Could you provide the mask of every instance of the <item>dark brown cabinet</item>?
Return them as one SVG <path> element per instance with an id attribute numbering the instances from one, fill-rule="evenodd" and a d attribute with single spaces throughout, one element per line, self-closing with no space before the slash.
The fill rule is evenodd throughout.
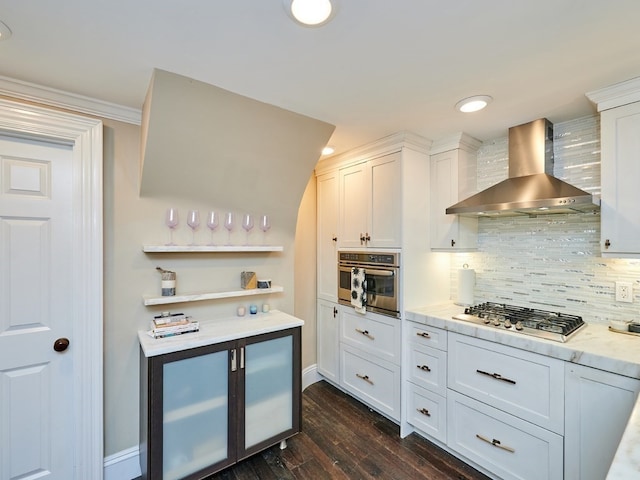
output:
<path id="1" fill-rule="evenodd" d="M 300 326 L 274 332 L 147 357 L 141 350 L 141 386 L 140 453 L 142 478 L 152 480 L 200 479 L 284 440 L 299 432 L 301 423 L 301 361 Z"/>

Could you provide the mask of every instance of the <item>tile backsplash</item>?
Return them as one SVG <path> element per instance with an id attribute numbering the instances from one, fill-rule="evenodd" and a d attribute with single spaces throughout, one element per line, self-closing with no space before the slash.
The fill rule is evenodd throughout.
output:
<path id="1" fill-rule="evenodd" d="M 479 219 L 478 252 L 453 254 L 451 275 L 452 299 L 456 298 L 458 269 L 467 264 L 476 271 L 475 303 L 494 301 L 579 315 L 587 322 L 607 323 L 610 318 L 640 321 L 640 260 L 601 258 L 600 253 L 600 214 L 549 215 L 536 218 L 514 217 L 500 219 L 484 218 Z M 595 194 L 600 194 L 600 163 L 599 116 L 591 116 L 554 125 L 554 175 L 578 187 Z M 478 192 L 508 177 L 508 142 L 507 137 L 485 142 L 478 151 Z M 633 303 L 615 302 L 614 281 L 625 281 L 633 283 Z"/>

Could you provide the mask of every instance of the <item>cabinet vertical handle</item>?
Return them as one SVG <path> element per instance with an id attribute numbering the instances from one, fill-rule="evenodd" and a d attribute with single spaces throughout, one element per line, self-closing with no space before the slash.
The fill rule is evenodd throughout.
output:
<path id="1" fill-rule="evenodd" d="M 245 349 L 246 348 L 242 347 L 240 349 L 240 369 L 244 369 L 245 367 Z"/>
<path id="2" fill-rule="evenodd" d="M 334 307 L 333 310 L 333 316 L 335 319 L 338 313 L 338 311 L 336 307 Z"/>
<path id="3" fill-rule="evenodd" d="M 365 240 L 366 242 L 370 242 L 371 240 L 371 238 L 369 234 L 368 233 L 367 231 L 365 234 Z"/>
<path id="4" fill-rule="evenodd" d="M 236 351 L 236 349 L 232 349 L 230 350 L 231 364 L 231 371 L 233 372 L 237 370 Z"/>
<path id="5" fill-rule="evenodd" d="M 365 241 L 365 237 L 361 232 L 360 234 L 360 244 L 363 245 Z"/>
<path id="6" fill-rule="evenodd" d="M 605 249 L 608 249 L 611 245 L 610 240 L 608 239 L 606 239 L 604 243 Z"/>
<path id="7" fill-rule="evenodd" d="M 454 247 L 456 243 L 454 239 L 451 239 L 451 247 Z"/>

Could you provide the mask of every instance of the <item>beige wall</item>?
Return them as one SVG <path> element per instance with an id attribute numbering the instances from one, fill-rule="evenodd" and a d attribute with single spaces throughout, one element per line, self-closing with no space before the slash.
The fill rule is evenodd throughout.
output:
<path id="1" fill-rule="evenodd" d="M 104 332 L 105 456 L 138 445 L 139 353 L 137 331 L 146 327 L 150 318 L 167 307 L 145 307 L 142 302 L 142 294 L 159 294 L 160 278 L 155 269 L 156 264 L 177 272 L 178 291 L 206 291 L 210 288 L 225 288 L 239 286 L 240 271 L 250 270 L 271 278 L 275 284 L 284 285 L 284 293 L 268 297 L 271 306 L 304 319 L 306 323 L 303 329 L 303 369 L 315 363 L 315 178 L 311 174 L 300 209 L 300 217 L 297 227 L 301 237 L 294 242 L 296 218 L 287 220 L 293 227 L 274 224 L 268 235 L 268 242 L 285 246 L 283 253 L 241 255 L 237 254 L 144 254 L 141 245 L 168 242 L 168 231 L 163 222 L 165 209 L 171 205 L 179 208 L 182 218 L 176 237 L 177 242 L 186 243 L 190 241 L 190 231 L 183 221 L 189 208 L 199 208 L 202 215 L 209 209 L 217 206 L 177 198 L 141 198 L 138 192 L 140 127 L 109 120 L 104 120 L 104 287 L 105 291 Z M 170 311 L 183 311 L 201 320 L 233 316 L 237 305 L 254 302 L 260 305 L 266 298 L 250 297 L 250 301 L 238 299 L 198 302 L 171 306 Z M 239 228 L 234 234 L 234 244 L 243 243 L 245 233 Z M 199 241 L 208 242 L 210 233 L 205 228 L 198 231 Z M 221 226 L 215 236 L 220 243 L 226 241 L 226 232 Z M 255 242 L 262 241 L 261 232 L 252 233 Z M 287 192 L 275 192 L 283 201 L 287 201 Z M 294 282 L 294 270 L 302 280 Z M 233 198 L 232 190 L 238 186 L 230 186 L 229 198 Z M 299 268 L 294 258 L 302 259 Z M 257 204 L 255 214 L 261 213 Z"/>
<path id="2" fill-rule="evenodd" d="M 167 207 L 172 206 L 179 208 L 182 218 L 175 237 L 176 242 L 189 243 L 192 235 L 185 223 L 187 209 L 198 208 L 203 216 L 209 209 L 232 210 L 239 214 L 245 213 L 246 207 L 235 209 L 233 199 L 241 186 L 229 184 L 225 197 L 230 199 L 225 206 L 190 200 L 180 196 L 146 198 L 139 196 L 141 127 L 103 118 L 104 128 L 104 364 L 104 415 L 105 457 L 136 446 L 139 439 L 139 358 L 138 330 L 145 329 L 151 317 L 162 310 L 183 311 L 201 320 L 224 318 L 232 322 L 237 305 L 268 302 L 272 307 L 304 319 L 302 350 L 302 369 L 315 364 L 315 178 L 311 170 L 296 190 L 305 189 L 297 218 L 283 218 L 281 211 L 262 212 L 257 198 L 254 214 L 268 213 L 273 216 L 272 228 L 268 233 L 268 243 L 284 246 L 283 253 L 255 254 L 144 254 L 141 248 L 145 244 L 165 244 L 170 236 L 164 224 L 164 214 Z M 161 307 L 144 307 L 142 294 L 160 294 L 160 276 L 155 270 L 156 265 L 176 271 L 178 279 L 178 291 L 206 291 L 219 288 L 237 288 L 241 270 L 251 270 L 284 287 L 284 293 L 263 297 L 198 302 Z M 291 197 L 288 191 L 275 189 L 273 195 L 290 210 Z M 235 245 L 245 242 L 244 232 L 238 227 L 232 238 Z M 198 242 L 209 242 L 209 233 L 205 227 L 198 231 Z M 215 234 L 216 242 L 226 242 L 226 232 L 221 226 Z M 252 234 L 252 242 L 262 242 L 262 233 L 256 229 Z"/>

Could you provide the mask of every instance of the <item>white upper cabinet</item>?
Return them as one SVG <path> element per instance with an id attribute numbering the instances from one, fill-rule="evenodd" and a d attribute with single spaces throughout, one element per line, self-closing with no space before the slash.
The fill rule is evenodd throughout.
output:
<path id="1" fill-rule="evenodd" d="M 640 190 L 637 185 L 640 174 L 640 89 L 640 77 L 593 92 L 587 93 L 587 97 L 596 104 L 601 115 L 601 251 L 603 256 L 640 258 L 640 216 L 637 209 L 640 204 Z"/>
<path id="2" fill-rule="evenodd" d="M 338 206 L 338 172 L 335 170 L 317 177 L 317 287 L 317 294 L 318 298 L 330 301 L 337 302 L 337 260 L 338 226 L 339 211 Z"/>
<path id="3" fill-rule="evenodd" d="M 396 152 L 346 167 L 339 170 L 339 178 L 340 212 L 338 244 L 342 247 L 401 247 L 401 207 L 400 190 L 401 168 L 400 164 L 401 152 Z"/>
<path id="4" fill-rule="evenodd" d="M 459 250 L 469 250 L 477 248 L 477 230 L 478 222 L 476 218 L 464 217 L 456 215 L 447 215 L 444 210 L 454 204 L 476 193 L 476 152 L 482 142 L 465 134 L 458 134 L 435 144 L 432 148 L 430 160 L 430 201 L 431 249 L 452 251 Z"/>
<path id="5" fill-rule="evenodd" d="M 601 198 L 601 248 L 604 256 L 640 256 L 640 215 L 638 211 L 640 204 L 640 189 L 637 184 L 640 177 L 640 102 L 601 112 L 601 176 L 602 183 Z"/>

